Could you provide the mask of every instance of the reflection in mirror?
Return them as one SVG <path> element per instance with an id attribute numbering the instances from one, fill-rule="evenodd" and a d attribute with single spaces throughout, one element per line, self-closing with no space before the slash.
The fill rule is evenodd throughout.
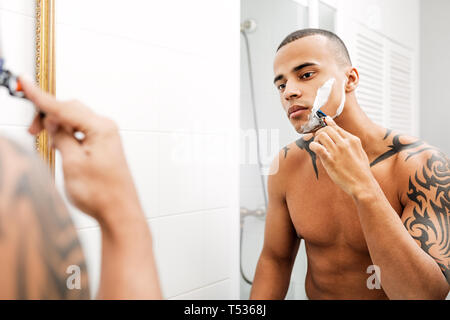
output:
<path id="1" fill-rule="evenodd" d="M 448 134 L 428 134 L 436 144 L 431 145 L 420 139 L 419 110 L 440 110 L 443 115 L 449 112 L 433 106 L 427 100 L 422 109 L 419 104 L 420 94 L 434 101 L 439 94 L 430 88 L 430 81 L 420 84 L 418 55 L 424 46 L 418 34 L 426 31 L 427 59 L 423 60 L 422 71 L 431 76 L 429 60 L 440 61 L 429 48 L 442 47 L 442 37 L 432 36 L 433 8 L 449 9 L 441 0 L 429 5 L 424 2 L 399 0 L 390 2 L 353 0 L 263 1 L 241 0 L 241 24 L 253 27 L 241 29 L 241 130 L 241 154 L 248 156 L 241 165 L 240 197 L 241 213 L 241 298 L 268 299 L 370 299 L 423 298 L 442 299 L 447 295 L 450 272 L 448 268 L 449 224 L 438 222 L 449 217 L 445 198 L 439 190 L 448 189 L 448 181 L 440 179 L 449 175 L 448 160 L 444 155 L 446 144 L 440 139 Z M 302 130 L 321 87 L 334 79 L 340 88 L 333 87 L 320 110 L 324 114 L 335 114 L 341 102 L 345 101 L 343 113 L 336 117 L 336 124 L 346 139 L 363 142 L 356 147 L 364 157 L 358 165 L 356 154 L 346 156 L 335 147 L 341 142 L 330 128 L 323 129 L 313 137 L 302 136 Z M 401 284 L 394 279 L 405 276 L 403 265 L 426 266 L 429 279 Z M 338 33 L 347 48 L 329 32 L 318 32 L 332 41 L 324 42 L 308 33 L 299 32 L 292 35 L 277 52 L 278 45 L 292 32 L 305 28 L 320 29 Z M 394 242 L 404 251 L 415 252 L 401 259 L 388 249 Z M 411 288 L 415 285 L 428 285 L 431 280 L 434 284 L 427 293 Z M 366 196 L 374 196 L 373 201 L 362 200 L 356 189 L 363 190 Z M 377 183 L 359 188 L 366 176 Z M 271 163 L 277 167 L 268 178 L 265 170 Z M 365 171 L 351 182 L 342 177 Z M 272 150 L 266 142 L 275 140 L 278 147 Z M 429 130 L 432 120 L 420 123 Z M 379 219 L 371 220 L 366 217 L 376 213 Z M 300 23 L 306 11 L 310 19 Z M 407 11 L 412 14 L 399 16 L 395 13 Z M 433 187 L 425 182 L 437 179 Z M 420 27 L 423 17 L 427 27 Z M 332 121 L 327 120 L 328 127 L 335 125 Z"/>

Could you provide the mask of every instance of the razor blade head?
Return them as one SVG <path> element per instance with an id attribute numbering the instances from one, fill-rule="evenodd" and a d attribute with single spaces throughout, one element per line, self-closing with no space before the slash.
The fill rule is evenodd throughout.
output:
<path id="1" fill-rule="evenodd" d="M 328 116 L 320 110 L 319 109 L 316 113 L 316 117 L 318 118 L 320 125 L 321 129 L 322 128 L 327 126 L 325 119 Z"/>
<path id="2" fill-rule="evenodd" d="M 8 90 L 10 95 L 16 97 L 23 98 L 26 96 L 25 95 L 18 80 L 16 76 L 13 75 L 10 71 L 6 70 L 0 70 L 0 86 L 5 86 Z"/>

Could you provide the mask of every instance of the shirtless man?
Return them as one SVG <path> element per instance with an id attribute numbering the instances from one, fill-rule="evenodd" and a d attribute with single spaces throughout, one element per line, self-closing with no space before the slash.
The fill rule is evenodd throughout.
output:
<path id="1" fill-rule="evenodd" d="M 383 128 L 370 120 L 358 104 L 355 93 L 359 80 L 358 71 L 353 67 L 345 45 L 336 35 L 325 31 L 309 29 L 295 32 L 286 38 L 281 44 L 274 61 L 275 85 L 279 91 L 283 108 L 297 132 L 302 135 L 319 88 L 328 80 L 334 78 L 335 82 L 329 98 L 321 110 L 328 115 L 335 115 L 345 93 L 345 105 L 342 113 L 334 121 L 329 117 L 325 118 L 327 126 L 304 136 L 281 151 L 275 162 L 279 164 L 278 169 L 268 180 L 269 197 L 263 250 L 259 258 L 250 299 L 283 299 L 287 291 L 294 261 L 302 238 L 305 242 L 308 265 L 305 286 L 308 299 L 445 299 L 450 289 L 450 202 L 449 195 L 450 179 L 449 160 L 442 152 L 415 138 Z M 368 285 L 368 266 L 378 266 L 381 285 L 380 290 Z"/>

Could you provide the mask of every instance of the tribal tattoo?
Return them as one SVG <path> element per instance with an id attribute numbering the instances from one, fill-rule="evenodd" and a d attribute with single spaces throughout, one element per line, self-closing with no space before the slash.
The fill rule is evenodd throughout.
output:
<path id="1" fill-rule="evenodd" d="M 314 141 L 314 137 L 311 138 L 311 139 L 307 141 L 302 138 L 296 141 L 296 145 L 301 149 L 307 151 L 311 158 L 313 167 L 316 175 L 317 180 L 319 178 L 318 173 L 317 165 L 316 160 L 317 162 L 317 157 L 315 153 L 310 149 L 310 144 Z"/>
<path id="2" fill-rule="evenodd" d="M 402 144 L 400 141 L 401 135 L 399 134 L 394 136 L 393 140 L 392 145 L 388 146 L 390 150 L 381 155 L 370 164 L 371 168 L 372 167 L 381 162 L 405 150 L 415 148 L 420 146 L 424 144 L 424 142 L 420 141 L 421 140 L 408 144 Z M 388 129 L 384 139 L 385 140 L 389 137 L 392 132 L 392 130 Z M 416 152 L 415 154 L 418 154 L 426 150 L 423 149 Z"/>
<path id="3" fill-rule="evenodd" d="M 17 272 L 12 281 L 16 284 L 15 292 L 4 292 L 5 288 L 0 288 L 0 296 L 12 296 L 16 299 L 90 299 L 87 277 L 87 271 L 84 257 L 76 231 L 68 211 L 62 200 L 57 193 L 52 182 L 48 171 L 40 160 L 29 154 L 14 143 L 2 141 L 0 148 L 0 248 L 16 248 L 10 251 L 10 259 L 2 260 L 2 264 L 15 264 Z M 71 274 L 66 273 L 67 268 L 73 265 L 78 266 L 80 271 L 81 288 L 68 289 L 67 280 Z M 8 220 L 8 228 L 17 232 L 4 232 L 6 227 L 4 223 Z M 14 168 L 6 167 L 6 162 L 10 165 L 17 164 Z M 6 177 L 5 171 L 14 172 Z M 3 161 L 8 157 L 9 161 Z M 0 277 L 6 277 L 4 273 Z"/>
<path id="4" fill-rule="evenodd" d="M 436 148 L 425 146 L 425 143 L 419 140 L 408 144 L 404 144 L 400 142 L 401 137 L 400 133 L 392 138 L 392 144 L 387 147 L 390 149 L 375 159 L 370 165 L 372 167 L 391 157 L 396 155 L 405 150 L 417 148 L 423 146 L 423 148 L 419 148 L 417 151 L 409 153 L 406 161 L 412 157 L 416 155 L 420 154 L 428 150 L 433 150 Z M 319 177 L 317 166 L 317 157 L 315 153 L 310 149 L 310 144 L 314 141 L 314 137 L 307 141 L 302 138 L 296 141 L 296 145 L 301 149 L 307 151 L 307 152 L 311 158 L 312 163 L 317 180 Z M 391 135 L 393 131 L 388 128 L 383 140 L 385 140 Z M 285 159 L 287 156 L 287 154 L 290 149 L 287 147 L 284 148 L 285 154 Z"/>
<path id="5" fill-rule="evenodd" d="M 285 152 L 284 157 L 286 159 L 288 151 L 290 150 L 290 148 L 286 146 L 286 147 L 283 148 L 284 152 Z"/>
<path id="6" fill-rule="evenodd" d="M 449 194 L 450 190 L 450 161 L 442 152 L 435 151 L 420 170 L 416 171 L 415 175 L 410 177 L 408 198 L 415 203 L 413 210 L 413 216 L 406 219 L 404 225 L 414 239 L 420 243 L 421 248 L 435 260 L 441 269 L 450 284 L 450 198 Z"/>

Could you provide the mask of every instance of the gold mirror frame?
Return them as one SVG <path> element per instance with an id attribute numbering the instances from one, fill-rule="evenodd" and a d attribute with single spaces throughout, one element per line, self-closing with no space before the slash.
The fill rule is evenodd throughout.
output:
<path id="1" fill-rule="evenodd" d="M 37 83 L 41 89 L 54 95 L 56 94 L 55 79 L 55 0 L 36 0 L 36 73 L 35 75 Z M 53 175 L 55 170 L 54 159 L 54 149 L 51 149 L 47 133 L 44 129 L 37 137 L 36 142 L 36 147 L 37 151 L 41 157 L 49 166 Z"/>

